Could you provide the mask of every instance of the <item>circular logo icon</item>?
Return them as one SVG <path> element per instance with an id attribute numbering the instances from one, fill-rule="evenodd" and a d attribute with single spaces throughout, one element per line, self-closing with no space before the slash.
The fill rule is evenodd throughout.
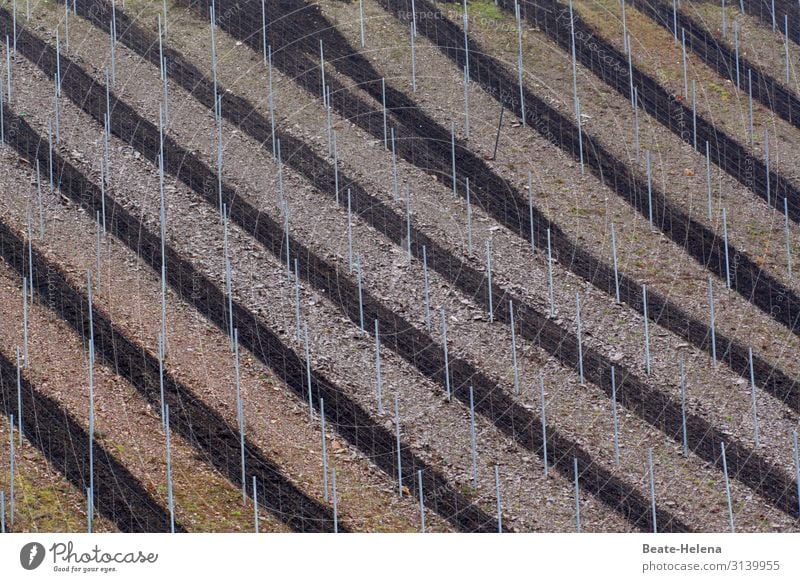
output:
<path id="1" fill-rule="evenodd" d="M 33 570 L 40 566 L 45 557 L 45 549 L 42 544 L 35 542 L 30 542 L 23 546 L 20 553 L 20 562 L 23 568 L 27 570 Z"/>

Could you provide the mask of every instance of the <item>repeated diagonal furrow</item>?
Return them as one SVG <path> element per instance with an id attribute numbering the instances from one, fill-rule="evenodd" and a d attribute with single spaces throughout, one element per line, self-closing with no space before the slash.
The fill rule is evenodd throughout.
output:
<path id="1" fill-rule="evenodd" d="M 534 207 L 535 243 L 539 249 L 547 248 L 546 231 L 550 227 L 554 255 L 560 258 L 563 265 L 607 294 L 613 294 L 615 287 L 613 269 L 579 245 Z M 661 295 L 651 291 L 648 297 L 649 315 L 655 322 L 710 354 L 712 350 L 710 328 Z M 275 132 L 287 154 L 284 161 L 323 193 L 335 197 L 335 177 L 332 165 L 318 156 L 304 144 L 278 128 Z M 365 221 L 400 245 L 404 234 L 401 217 L 344 173 L 340 172 L 340 185 L 351 189 L 353 210 Z M 265 147 L 272 141 L 270 123 L 247 101 L 220 87 L 223 116 Z M 212 83 L 177 51 L 165 47 L 169 77 L 211 110 L 214 106 Z M 498 190 L 484 189 L 477 198 L 491 215 L 522 236 L 527 237 L 530 230 L 529 212 L 521 210 L 528 203 L 518 198 L 515 204 L 497 193 L 510 187 L 503 181 Z M 800 410 L 800 390 L 795 381 L 766 359 L 755 353 L 753 359 L 755 381 L 757 385 L 796 410 Z M 158 66 L 157 38 L 134 24 L 123 11 L 116 10 L 120 42 Z M 460 261 L 414 228 L 411 235 L 419 244 L 411 250 L 421 259 L 420 248 L 426 244 L 429 255 L 443 277 L 466 292 L 470 293 L 453 274 L 461 272 Z M 748 347 L 717 332 L 718 356 L 742 377 L 749 379 Z M 643 315 L 643 301 L 640 283 L 620 272 L 620 300 Z M 88 0 L 86 4 L 78 4 L 78 12 L 88 17 L 99 29 L 108 30 L 108 22 L 102 19 L 106 5 L 103 0 Z M 787 315 L 784 303 L 796 305 L 787 294 L 778 291 L 771 303 L 771 314 L 793 324 L 796 320 Z M 720 274 L 724 268 L 724 255 L 718 248 L 714 257 Z M 482 164 L 459 146 L 457 156 L 461 161 L 467 155 L 471 164 Z M 448 183 L 449 167 L 436 175 L 439 180 Z M 102 119 L 102 109 L 96 108 L 89 111 L 97 120 Z M 206 183 L 206 190 L 215 191 L 215 181 Z M 740 263 L 737 259 L 734 263 L 734 279 Z M 752 262 L 746 262 L 749 272 L 753 270 Z M 339 196 L 339 202 L 345 207 L 345 199 Z M 401 146 L 410 140 L 402 140 L 397 143 Z M 417 160 L 409 160 L 424 168 Z M 472 175 L 473 192 L 476 184 Z M 548 129 L 548 139 L 553 139 Z"/>
<path id="2" fill-rule="evenodd" d="M 469 296 L 486 291 L 479 275 L 466 276 L 470 268 L 415 228 L 412 232 L 412 252 L 419 258 L 423 244 L 427 247 L 431 267 Z M 711 352 L 709 328 L 706 324 L 690 317 L 677 306 L 658 294 L 650 293 L 648 297 L 649 314 L 659 324 L 707 352 Z M 555 224 L 546 223 L 552 230 L 555 250 L 563 257 L 569 257 L 568 268 L 591 282 L 605 293 L 613 293 L 614 282 L 612 269 L 570 241 Z M 371 197 L 363 188 L 341 175 L 341 183 L 351 186 L 354 212 L 397 244 L 401 244 L 405 232 L 402 218 L 376 198 Z M 756 355 L 754 359 L 755 378 L 758 385 L 796 410 L 800 409 L 800 401 L 795 381 L 766 360 Z M 333 195 L 333 169 L 300 142 L 284 135 L 281 140 L 297 146 L 288 162 L 322 191 Z M 246 102 L 227 92 L 223 92 L 223 112 L 258 141 L 269 141 L 269 123 Z M 201 95 L 211 96 L 210 82 L 174 51 L 169 52 L 175 66 L 173 78 L 185 87 L 197 87 Z M 748 353 L 746 346 L 717 334 L 717 346 L 722 357 L 741 377 L 749 377 Z M 637 311 L 643 312 L 641 287 L 629 277 L 620 278 L 621 299 Z M 207 174 L 192 187 L 199 192 L 201 183 L 206 196 L 215 191 L 217 182 L 213 174 Z M 133 126 L 152 133 L 151 145 L 156 139 L 152 125 L 137 121 Z M 132 42 L 135 24 L 126 28 L 132 46 L 152 46 L 144 41 Z M 546 245 L 545 229 L 536 228 L 537 245 Z M 192 179 L 193 172 L 183 167 L 182 180 Z M 98 120 L 102 109 L 89 109 Z M 84 104 L 85 92 L 78 92 L 79 103 Z M 115 112 L 123 106 L 114 99 Z M 126 19 L 125 15 L 118 12 L 117 18 Z M 178 75 L 179 71 L 188 72 L 186 76 Z M 183 160 L 183 154 L 166 158 L 174 157 Z M 261 236 L 256 232 L 252 232 L 257 239 Z M 233 218 L 238 221 L 238 211 Z"/>
<path id="3" fill-rule="evenodd" d="M 629 67 L 627 57 L 602 38 L 593 27 L 574 14 L 576 58 L 609 86 L 615 89 L 628 101 L 632 101 L 632 86 L 637 88 L 640 105 L 646 112 L 689 145 L 694 147 L 694 128 L 690 121 L 693 117 L 692 109 L 683 103 L 689 98 L 672 95 L 653 78 L 635 66 Z M 705 141 L 709 142 L 710 161 L 715 164 L 761 198 L 767 200 L 767 177 L 770 181 L 770 205 L 783 211 L 783 198 L 787 198 L 790 219 L 800 223 L 800 191 L 773 169 L 768 175 L 765 163 L 732 137 L 716 127 L 701 114 L 695 116 L 697 129 L 697 151 L 705 157 Z M 571 37 L 569 7 L 555 0 L 537 0 L 522 3 L 525 19 L 541 28 L 567 55 L 571 55 Z M 662 4 L 647 4 L 648 0 L 630 0 L 643 11 L 652 10 L 657 6 L 660 24 L 665 11 L 669 10 L 668 27 L 673 28 L 672 12 Z M 513 12 L 513 0 L 498 0 L 500 7 Z M 735 78 L 735 69 L 724 69 L 724 76 Z M 714 68 L 711 56 L 705 53 L 700 56 Z M 774 100 L 764 102 L 771 109 Z M 692 40 L 687 35 L 687 45 Z M 759 83 L 758 92 L 764 88 Z M 679 12 L 679 24 L 682 17 Z M 787 117 L 793 116 L 787 111 Z"/>
<path id="4" fill-rule="evenodd" d="M 185 386 L 165 371 L 164 378 L 165 396 L 172 412 L 170 417 L 172 429 L 205 454 L 204 458 L 222 474 L 237 486 L 241 487 L 239 435 L 215 412 L 206 406 Z M 259 503 L 297 531 L 332 531 L 333 516 L 330 510 L 304 494 L 283 476 L 280 471 L 255 445 L 247 441 L 245 459 L 248 476 L 256 476 L 265 493 Z M 129 381 L 155 409 L 160 409 L 159 368 L 158 361 L 133 342 L 96 307 L 92 310 L 96 352 L 115 372 Z M 88 335 L 88 302 L 81 292 L 72 287 L 59 267 L 48 262 L 38 251 L 33 250 L 34 298 L 48 297 L 53 299 L 45 303 L 83 337 Z M 3 257 L 20 275 L 27 274 L 26 243 L 0 221 L 0 236 L 3 242 Z M 19 149 L 20 154 L 35 156 L 35 150 L 24 146 L 36 143 L 26 139 Z M 21 128 L 27 134 L 27 128 Z"/>
<path id="5" fill-rule="evenodd" d="M 739 78 L 743 80 L 740 90 L 748 91 L 747 79 L 749 73 L 752 78 L 752 91 L 753 99 L 757 100 L 781 118 L 796 127 L 800 127 L 800 99 L 780 82 L 750 63 L 744 55 L 740 54 L 738 60 Z M 710 67 L 735 84 L 737 77 L 735 49 L 721 39 L 714 38 L 707 29 L 680 9 L 677 13 L 677 29 L 685 34 L 687 50 L 691 50 Z M 630 4 L 660 25 L 674 34 L 676 21 L 671 7 L 657 0 L 629 0 Z M 779 194 L 777 208 L 782 209 L 782 199 Z M 797 213 L 800 209 L 795 207 L 794 220 L 798 220 Z"/>
<path id="6" fill-rule="evenodd" d="M 362 451 L 387 474 L 394 475 L 396 457 L 395 436 L 372 419 L 367 412 L 323 376 L 314 372 L 312 384 L 315 406 L 322 397 L 326 403 L 326 416 L 340 435 Z M 238 458 L 238 435 L 186 388 L 172 379 L 166 383 L 170 391 L 171 406 L 182 413 L 172 421 L 187 440 L 205 448 L 216 447 L 210 459 L 235 483 L 239 483 L 238 463 L 229 466 L 229 460 Z M 240 344 L 276 373 L 301 400 L 306 398 L 305 363 L 278 336 L 251 313 L 234 301 L 234 321 L 239 333 Z M 497 522 L 453 488 L 440 473 L 410 452 L 411 448 L 403 442 L 402 467 L 423 471 L 426 505 L 462 531 L 497 531 Z M 158 361 L 136 346 L 95 309 L 95 337 L 107 338 L 98 342 L 119 374 L 129 378 L 154 404 L 158 403 Z M 224 331 L 227 326 L 227 296 L 168 245 L 166 251 L 168 283 L 183 300 Z M 105 203 L 109 231 L 160 274 L 161 256 L 160 240 L 106 192 Z M 73 166 L 54 153 L 54 172 L 58 174 L 60 191 L 93 215 L 102 208 L 102 191 Z M 293 492 L 286 482 L 275 488 L 275 495 L 283 493 L 282 508 L 295 507 L 297 521 L 293 525 L 306 530 L 332 529 L 332 517 L 328 510 Z M 47 145 L 27 123 L 7 108 L 5 112 L 6 134 L 22 157 L 44 163 L 48 158 Z M 281 477 L 252 443 L 247 443 L 248 463 L 267 468 L 258 476 L 269 483 Z M 79 329 L 89 320 L 80 313 L 79 297 L 72 302 L 72 325 Z M 45 266 L 34 265 L 34 278 Z M 134 136 L 134 142 L 142 147 L 139 137 Z M 416 483 L 408 482 L 409 488 L 414 491 Z"/>
<path id="7" fill-rule="evenodd" d="M 55 400 L 41 393 L 23 374 L 21 378 L 23 415 L 22 426 L 27 441 L 41 452 L 51 465 L 62 474 L 83 494 L 89 483 L 89 434 L 83 426 Z M 96 509 L 121 531 L 150 533 L 170 531 L 170 518 L 164 507 L 155 500 L 138 480 L 102 445 L 94 441 L 94 456 Z M 0 351 L 0 397 L 4 414 L 14 414 L 16 425 L 17 402 L 16 366 Z M 12 265 L 20 260 L 24 247 L 23 242 L 0 222 L 0 255 Z M 176 531 L 183 531 L 181 524 L 175 524 Z"/>
<path id="8" fill-rule="evenodd" d="M 800 44 L 800 6 L 791 0 L 739 0 L 744 7 L 745 13 L 760 19 L 769 27 L 775 26 L 776 30 L 783 31 L 784 16 L 788 15 L 789 31 L 789 37 L 791 41 Z M 774 15 L 772 8 L 774 6 Z"/>
<path id="9" fill-rule="evenodd" d="M 369 316 L 380 319 L 397 337 L 410 338 L 400 342 L 387 342 L 388 346 L 440 383 L 444 356 L 438 347 L 434 347 L 429 338 L 416 332 L 411 325 L 375 303 Z M 337 289 L 345 310 L 354 322 L 358 316 L 356 292 L 351 281 L 339 277 L 335 270 L 315 259 L 307 249 L 292 242 L 292 255 L 303 261 L 302 276 L 321 289 Z M 755 457 L 745 447 L 741 447 L 737 460 L 737 470 L 747 486 L 754 487 L 772 503 L 785 511 L 793 506 L 783 503 L 781 491 L 791 486 L 762 459 Z M 521 333 L 572 366 L 576 365 L 576 352 L 563 346 L 576 346 L 576 338 L 548 321 L 534 310 L 528 307 L 524 312 L 525 322 L 521 324 Z M 658 391 L 656 401 L 663 403 L 668 414 L 665 420 L 661 411 L 647 408 L 651 390 L 632 376 L 627 385 L 630 395 L 619 399 L 647 421 L 674 438 L 680 433 L 680 418 L 672 414 L 680 406 Z M 222 196 L 232 207 L 231 218 L 263 242 L 268 249 L 280 257 L 282 241 L 279 224 L 265 222 L 269 219 L 262 215 L 240 198 L 235 197 L 231 189 L 224 186 Z M 216 204 L 218 195 L 201 187 L 205 184 L 217 184 L 215 173 L 168 139 L 166 145 L 167 171 L 174 173 L 197 192 L 203 194 L 209 203 Z M 116 109 L 114 132 L 126 141 L 139 148 L 151 143 L 141 151 L 149 158 L 153 157 L 157 136 L 154 126 L 131 111 L 128 106 L 112 97 Z M 692 417 L 690 434 L 692 445 L 710 463 L 720 465 L 713 443 L 721 441 L 721 434 L 703 419 Z M 482 274 L 458 261 L 459 279 L 471 293 L 486 300 Z M 512 405 L 499 400 L 488 407 L 490 411 L 508 411 L 508 419 L 495 420 L 493 412 L 490 418 L 501 428 L 507 426 L 525 426 L 531 423 L 531 416 L 516 419 Z M 460 398 L 466 398 L 465 389 L 476 372 L 457 363 L 454 383 L 460 387 L 455 394 Z M 598 378 L 604 378 L 604 371 L 610 370 L 610 363 L 599 356 L 592 356 Z M 487 393 L 495 399 L 501 398 L 499 390 L 489 388 Z M 754 475 L 768 475 L 766 486 Z M 418 253 L 422 251 L 417 240 L 411 249 Z M 93 82 L 89 80 L 87 90 L 82 95 L 90 95 Z M 607 380 L 602 388 L 610 394 L 610 385 Z M 496 287 L 493 292 L 500 297 L 504 292 Z M 547 331 L 545 342 L 540 336 L 543 329 Z M 498 317 L 506 319 L 505 312 L 501 309 Z M 79 71 L 74 64 L 68 70 Z"/>
<path id="10" fill-rule="evenodd" d="M 290 43 L 291 55 L 279 49 L 272 54 L 274 64 L 310 92 L 321 96 L 320 69 L 308 54 L 318 58 L 319 38 L 323 38 L 327 57 L 339 72 L 351 78 L 379 103 L 382 97 L 381 77 L 313 7 L 282 16 L 269 30 L 270 40 Z M 426 116 L 407 95 L 386 83 L 386 101 L 394 119 L 402 123 L 396 130 L 398 155 L 434 175 L 442 183 L 452 186 L 451 133 Z M 456 153 L 459 178 L 469 176 L 474 197 L 490 215 L 524 238 L 531 232 L 526 200 L 477 156 L 459 143 Z M 729 245 L 730 256 L 736 257 L 732 274 L 732 286 L 740 295 L 777 321 L 800 335 L 795 325 L 800 314 L 800 297 L 791 289 L 761 269 L 746 253 Z M 654 221 L 664 233 L 702 265 L 721 278 L 725 273 L 725 249 L 720 237 L 670 202 L 663 192 L 653 187 Z M 595 174 L 641 214 L 648 214 L 641 182 L 626 165 L 583 133 L 586 162 Z M 529 124 L 549 140 L 578 160 L 579 149 L 576 125 L 527 90 L 525 98 Z M 260 4 L 252 1 L 238 2 L 226 9 L 230 0 L 218 1 L 219 27 L 256 50 L 261 50 L 260 31 Z M 383 139 L 382 112 L 353 94 L 329 75 L 326 80 L 331 89 L 331 104 L 340 114 L 377 138 Z M 518 89 L 516 78 L 501 63 L 484 53 L 475 42 L 470 41 L 470 76 L 497 99 Z M 425 35 L 462 68 L 464 64 L 463 31 L 443 17 L 424 19 L 417 31 Z M 546 245 L 545 228 L 556 229 L 534 208 L 534 222 L 537 226 L 537 243 L 540 249 Z M 416 7 L 434 14 L 438 11 L 431 3 L 421 0 Z M 399 1 L 386 8 L 397 13 L 411 5 Z M 576 255 L 582 250 L 570 244 L 564 256 Z M 608 280 L 596 285 L 607 290 L 613 288 L 613 278 Z M 521 115 L 520 103 L 512 103 L 511 109 Z M 238 112 L 246 119 L 253 114 L 252 109 Z M 306 34 L 301 39 L 291 35 L 292 30 Z M 465 196 L 464 184 L 459 181 L 458 192 Z M 299 48 L 306 51 L 306 57 L 297 54 Z M 269 12 L 269 21 L 274 22 L 276 15 Z M 316 26 L 317 34 L 308 34 Z"/>
<path id="11" fill-rule="evenodd" d="M 573 455 L 579 457 L 584 481 L 584 490 L 593 493 L 636 526 L 646 530 L 651 528 L 647 502 L 630 487 L 593 464 L 590 455 L 565 438 L 556 434 L 551 444 L 554 448 L 548 457 L 559 461 L 555 464 L 569 477 Z M 540 421 L 506 395 L 486 377 L 464 362 L 454 361 L 454 382 L 465 387 L 470 382 L 475 385 L 480 401 L 484 392 L 494 394 L 487 408 L 479 403 L 477 410 L 528 449 L 541 451 L 542 435 L 532 438 L 526 431 L 540 432 Z M 386 345 L 438 383 L 443 384 L 444 352 L 427 334 L 420 333 L 408 322 L 398 317 L 367 294 L 365 298 L 365 317 L 379 320 L 385 328 L 394 331 L 383 337 Z M 290 254 L 299 258 L 302 275 L 318 289 L 325 290 L 337 289 L 341 307 L 354 323 L 358 322 L 357 289 L 351 280 L 339 278 L 338 271 L 292 240 Z M 253 235 L 278 258 L 284 253 L 282 227 L 250 206 L 226 187 L 223 191 L 223 201 L 231 207 L 231 220 Z M 167 172 L 191 176 L 191 186 L 212 205 L 217 204 L 217 195 L 198 186 L 216 181 L 208 168 L 199 163 L 191 154 L 179 149 L 169 139 L 166 146 Z M 136 132 L 147 134 L 155 131 L 154 127 L 132 113 L 122 101 L 115 101 L 115 132 L 128 142 L 152 143 L 152 139 L 135 137 Z M 665 512 L 659 520 L 666 528 L 685 531 L 685 527 Z M 470 270 L 471 285 L 478 290 L 481 277 L 476 271 Z M 153 150 L 141 150 L 149 159 L 154 154 Z M 466 400 L 467 392 L 460 392 L 459 396 Z M 181 160 L 170 166 L 169 160 Z M 76 71 L 77 67 L 71 66 L 67 70 Z M 497 410 L 506 412 L 497 417 Z"/>

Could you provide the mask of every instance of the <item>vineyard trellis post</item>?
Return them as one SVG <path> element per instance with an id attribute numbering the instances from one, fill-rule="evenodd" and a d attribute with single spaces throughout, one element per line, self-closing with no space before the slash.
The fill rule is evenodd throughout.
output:
<path id="1" fill-rule="evenodd" d="M 379 334 L 379 320 L 375 319 L 374 323 L 375 335 L 375 352 L 376 384 L 376 394 L 378 414 L 383 415 L 382 398 L 382 384 L 381 361 L 380 343 Z"/>
<path id="2" fill-rule="evenodd" d="M 731 533 L 735 532 L 734 518 L 728 471 L 725 449 L 725 442 L 720 442 L 724 478 L 727 500 Z"/>
<path id="3" fill-rule="evenodd" d="M 650 494 L 652 522 L 653 533 L 657 533 L 657 516 L 655 496 L 654 465 L 653 467 L 653 449 L 648 447 L 648 458 L 649 474 Z"/>
<path id="4" fill-rule="evenodd" d="M 682 432 L 682 446 L 684 458 L 688 458 L 688 436 L 686 416 L 686 382 L 685 359 L 683 355 L 680 360 L 680 378 L 681 400 Z"/>
<path id="5" fill-rule="evenodd" d="M 614 448 L 615 454 L 615 463 L 618 468 L 620 464 L 619 442 L 618 419 L 616 389 L 616 381 L 615 368 L 612 364 L 611 369 L 611 374 L 612 394 L 611 398 L 612 410 Z"/>
<path id="6" fill-rule="evenodd" d="M 710 333 L 713 363 L 716 367 L 717 361 L 716 341 L 715 326 L 715 311 L 712 276 L 708 276 L 708 294 L 710 317 Z"/>
<path id="7" fill-rule="evenodd" d="M 472 478 L 473 488 L 477 488 L 477 451 L 476 434 L 475 419 L 474 396 L 474 390 L 471 384 L 469 388 L 470 402 L 470 438 Z"/>
<path id="8" fill-rule="evenodd" d="M 498 533 L 502 533 L 502 504 L 500 488 L 499 467 L 498 465 L 494 465 L 495 473 L 496 497 L 497 510 L 498 528 Z"/>
<path id="9" fill-rule="evenodd" d="M 400 424 L 399 401 L 399 396 L 395 393 L 395 431 L 397 455 L 397 462 L 398 494 L 402 499 L 403 491 L 402 463 L 401 446 L 401 429 Z"/>
<path id="10" fill-rule="evenodd" d="M 543 371 L 540 371 L 539 377 L 540 383 L 541 415 L 541 422 L 543 441 L 543 454 L 544 476 L 547 477 L 549 470 L 548 463 L 547 440 L 546 417 L 546 409 L 545 392 Z"/>
<path id="11" fill-rule="evenodd" d="M 324 398 L 320 398 L 320 423 L 322 450 L 323 474 L 323 482 L 324 498 L 325 502 L 329 502 L 328 464 L 327 444 L 326 429 L 326 425 L 324 403 Z"/>
<path id="12" fill-rule="evenodd" d="M 445 309 L 442 305 L 441 310 L 441 316 L 442 336 L 444 352 L 445 368 L 445 382 L 447 399 L 450 403 L 452 394 L 451 393 L 449 361 L 449 356 L 447 334 L 447 321 Z"/>

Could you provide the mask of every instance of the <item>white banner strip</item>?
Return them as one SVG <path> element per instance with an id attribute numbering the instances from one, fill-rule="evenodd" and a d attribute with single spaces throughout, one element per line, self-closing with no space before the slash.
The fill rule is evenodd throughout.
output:
<path id="1" fill-rule="evenodd" d="M 111 580 L 115 581 L 168 580 L 252 580 L 254 575 L 260 580 L 388 581 L 431 580 L 499 580 L 508 575 L 531 580 L 719 580 L 800 580 L 798 561 L 799 534 L 344 534 L 0 534 L 0 570 L 3 580 Z"/>

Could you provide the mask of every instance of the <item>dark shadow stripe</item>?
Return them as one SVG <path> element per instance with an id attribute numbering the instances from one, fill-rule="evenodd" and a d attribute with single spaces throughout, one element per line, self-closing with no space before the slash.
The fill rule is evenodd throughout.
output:
<path id="1" fill-rule="evenodd" d="M 210 462 L 235 483 L 240 485 L 239 444 L 238 434 L 188 389 L 173 379 L 165 376 L 171 408 L 181 413 L 170 417 L 175 429 L 208 455 Z M 363 408 L 347 396 L 340 388 L 320 374 L 314 372 L 312 386 L 317 404 L 320 397 L 326 400 L 326 416 L 339 433 L 391 476 L 396 457 L 395 436 L 376 423 Z M 275 372 L 299 398 L 306 400 L 305 363 L 267 326 L 237 302 L 233 302 L 235 323 L 241 344 Z M 95 308 L 94 323 L 98 351 L 152 403 L 160 408 L 158 361 L 128 339 Z M 402 445 L 403 467 L 423 471 L 426 506 L 462 531 L 497 531 L 497 522 L 453 488 L 440 473 L 413 454 L 407 445 Z M 333 523 L 329 510 L 306 498 L 276 471 L 251 442 L 246 446 L 250 459 L 256 459 L 264 468 L 259 476 L 268 484 L 281 480 L 274 495 L 267 494 L 266 504 L 280 504 L 276 514 L 292 526 L 303 531 L 331 530 Z M 168 283 L 179 296 L 222 330 L 227 327 L 226 296 L 211 282 L 167 245 L 166 250 Z M 105 202 L 108 230 L 158 273 L 161 265 L 160 240 L 106 192 Z M 71 164 L 54 152 L 54 166 L 61 192 L 93 216 L 102 206 L 100 189 Z M 6 107 L 5 116 L 6 138 L 25 159 L 47 162 L 47 143 L 22 119 Z M 62 316 L 78 330 L 85 333 L 89 317 L 82 314 L 80 296 L 64 305 Z M 64 91 L 68 93 L 79 68 L 73 65 L 64 79 Z M 34 280 L 44 266 L 34 264 Z M 413 492 L 417 483 L 409 480 L 407 484 Z M 18 37 L 18 51 L 25 40 Z"/>
<path id="2" fill-rule="evenodd" d="M 241 475 L 239 435 L 216 411 L 206 405 L 186 386 L 164 371 L 165 398 L 171 409 L 171 428 L 197 449 L 203 460 L 212 466 L 236 486 L 241 487 Z M 284 476 L 276 464 L 267 458 L 258 446 L 245 439 L 245 460 L 248 495 L 252 496 L 251 479 L 254 475 L 264 494 L 259 501 L 260 505 L 296 531 L 333 531 L 333 518 L 331 509 L 306 495 Z M 155 410 L 160 410 L 159 361 L 134 342 L 95 307 L 93 313 L 96 354 L 117 374 L 126 379 Z M 89 336 L 88 300 L 82 293 L 72 287 L 59 267 L 47 261 L 38 251 L 33 250 L 34 295 L 73 328 L 83 340 Z M 32 129 L 5 106 L 6 137 L 22 156 L 28 159 L 47 160 L 47 146 Z M 4 224 L 0 223 L 4 257 L 21 276 L 28 273 L 24 250 L 27 245 Z M 61 191 L 81 204 L 81 192 L 74 190 L 82 185 L 74 168 L 65 166 L 59 155 L 53 166 L 62 171 Z M 106 196 L 106 207 L 112 211 L 110 224 L 113 228 L 117 223 L 117 207 Z M 343 525 L 339 531 L 347 531 Z"/>
<path id="3" fill-rule="evenodd" d="M 78 421 L 55 400 L 41 393 L 23 374 L 21 378 L 23 415 L 22 427 L 27 441 L 39 450 L 52 466 L 77 488 L 84 500 L 89 483 L 89 434 Z M 144 487 L 102 444 L 94 440 L 94 482 L 96 509 L 122 532 L 144 532 L 148 533 L 170 531 L 169 513 L 150 495 Z M 15 426 L 18 418 L 16 374 L 16 365 L 0 352 L 0 392 L 5 415 L 15 414 Z M 15 268 L 22 262 L 23 242 L 0 221 L 0 255 Z M 184 531 L 182 526 L 176 522 L 175 531 Z"/>
<path id="4" fill-rule="evenodd" d="M 593 462 L 591 455 L 569 439 L 557 433 L 551 427 L 548 445 L 554 449 L 548 454 L 567 479 L 571 479 L 573 455 L 578 458 L 584 491 L 591 492 L 612 509 L 618 511 L 636 527 L 646 530 L 652 530 L 649 502 L 632 487 Z M 524 447 L 542 454 L 541 420 L 526 410 L 477 369 L 460 360 L 452 360 L 453 384 L 463 387 L 455 394 L 468 405 L 467 384 L 474 384 L 478 398 L 476 410 Z M 381 324 L 383 343 L 416 367 L 422 373 L 443 387 L 444 351 L 429 335 L 419 332 L 408 322 L 377 301 L 370 293 L 364 292 L 364 313 L 368 322 L 378 318 Z M 326 294 L 356 324 L 360 320 L 357 289 L 353 282 L 301 244 L 290 239 L 290 256 L 298 258 L 302 276 L 318 290 Z M 250 233 L 280 260 L 285 254 L 282 226 L 235 195 L 233 190 L 224 185 L 222 199 L 230 209 L 230 219 Z M 206 165 L 168 138 L 165 142 L 166 172 L 177 176 L 215 207 L 218 202 L 218 194 L 206 186 L 217 183 L 215 175 Z M 113 131 L 123 140 L 132 144 L 150 160 L 159 153 L 154 148 L 158 140 L 157 128 L 137 115 L 125 102 L 112 97 L 114 106 Z M 78 103 L 94 103 L 97 91 L 104 90 L 85 77 L 83 83 L 70 84 L 74 89 L 73 99 Z M 658 521 L 664 531 L 688 531 L 688 527 L 661 509 Z M 475 290 L 481 286 L 481 275 L 468 267 L 469 278 Z M 66 75 L 77 75 L 78 67 L 71 63 L 66 69 Z M 224 330 L 227 325 L 223 314 L 222 320 Z M 484 400 L 483 393 L 492 395 Z M 421 253 L 421 247 L 414 252 Z"/>
<path id="5" fill-rule="evenodd" d="M 709 140 L 712 161 L 766 201 L 766 165 L 760 160 L 752 160 L 752 153 L 721 130 L 713 131 L 713 126 L 705 119 L 698 115 L 698 150 L 703 154 L 705 138 Z M 738 60 L 740 88 L 744 95 L 748 95 L 748 69 L 751 73 L 753 99 L 761 103 L 775 114 L 796 127 L 800 127 L 800 100 L 778 81 L 749 61 L 741 49 Z M 687 50 L 691 50 L 706 64 L 736 85 L 737 77 L 735 49 L 721 39 L 717 39 L 699 23 L 680 10 L 677 13 L 678 39 L 683 30 L 685 34 Z M 789 217 L 796 222 L 800 221 L 800 195 L 795 187 L 790 184 L 780 175 L 773 171 L 769 175 L 772 206 L 783 212 L 783 196 L 787 197 L 789 204 Z M 629 0 L 635 8 L 674 35 L 675 31 L 675 20 L 672 8 L 656 0 Z M 655 81 L 651 78 L 639 75 L 641 84 L 637 82 L 640 92 L 647 91 Z M 752 169 L 743 173 L 742 168 L 747 168 L 748 163 L 755 165 Z M 690 145 L 693 140 L 683 137 Z M 690 101 L 690 96 L 683 96 L 684 100 Z M 701 142 L 700 133 L 705 136 Z M 715 143 L 710 142 L 713 135 Z M 756 175 L 750 176 L 750 170 Z"/>

